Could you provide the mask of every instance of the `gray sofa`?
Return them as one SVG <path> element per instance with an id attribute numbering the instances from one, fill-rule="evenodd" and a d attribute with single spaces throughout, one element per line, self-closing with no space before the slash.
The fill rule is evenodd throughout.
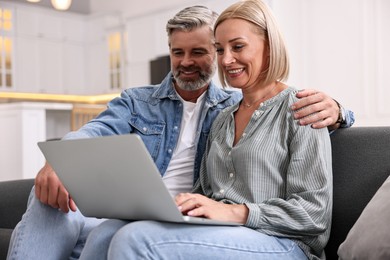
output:
<path id="1" fill-rule="evenodd" d="M 334 203 L 331 235 L 326 250 L 327 259 L 337 259 L 337 250 L 339 246 L 344 240 L 348 232 L 355 222 L 364 208 L 380 186 L 390 174 L 390 127 L 353 127 L 349 129 L 340 129 L 331 135 L 333 155 L 334 193 Z M 33 184 L 33 180 L 19 180 L 0 183 L 0 259 L 5 259 L 12 230 L 21 217 L 26 208 L 26 203 L 28 195 Z"/>

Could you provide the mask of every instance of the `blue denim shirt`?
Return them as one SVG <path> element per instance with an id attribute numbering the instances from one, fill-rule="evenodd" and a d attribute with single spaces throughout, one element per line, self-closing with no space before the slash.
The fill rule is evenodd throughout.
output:
<path id="1" fill-rule="evenodd" d="M 344 108 L 345 110 L 345 122 L 343 122 L 340 126 L 340 128 L 348 128 L 352 126 L 354 124 L 355 120 L 354 112 Z"/>
<path id="2" fill-rule="evenodd" d="M 135 133 L 141 137 L 157 166 L 162 176 L 164 175 L 178 141 L 183 113 L 183 106 L 173 86 L 172 77 L 170 72 L 160 85 L 148 86 L 127 89 L 121 93 L 121 97 L 116 98 L 108 103 L 108 109 L 101 113 L 97 118 L 92 120 L 77 131 L 67 134 L 64 139 L 86 138 L 99 136 L 116 135 Z M 205 148 L 206 142 L 212 123 L 221 110 L 238 102 L 242 97 L 240 92 L 221 89 L 211 82 L 205 98 L 204 105 L 201 113 L 197 130 L 195 143 L 198 144 L 195 160 L 194 171 L 194 182 L 198 178 L 200 165 Z"/>

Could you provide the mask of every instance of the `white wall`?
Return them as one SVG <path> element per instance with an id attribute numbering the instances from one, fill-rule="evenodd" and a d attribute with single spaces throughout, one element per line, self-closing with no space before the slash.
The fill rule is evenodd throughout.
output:
<path id="1" fill-rule="evenodd" d="M 292 71 L 289 83 L 302 88 L 314 88 L 322 90 L 343 103 L 347 107 L 354 111 L 356 116 L 356 125 L 390 125 L 390 105 L 386 100 L 390 96 L 389 79 L 385 72 L 390 73 L 390 50 L 384 46 L 389 46 L 390 40 L 390 16 L 390 2 L 386 0 L 319 0 L 315 1 L 291 0 L 289 1 L 273 1 L 273 7 L 287 40 L 292 59 Z"/>

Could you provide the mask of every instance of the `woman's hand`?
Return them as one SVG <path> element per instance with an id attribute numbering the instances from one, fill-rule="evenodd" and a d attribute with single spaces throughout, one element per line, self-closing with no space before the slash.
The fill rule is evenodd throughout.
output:
<path id="1" fill-rule="evenodd" d="M 219 202 L 217 202 L 204 196 L 199 194 L 186 193 L 182 193 L 176 196 L 175 200 L 178 207 L 181 212 L 189 216 L 201 217 L 205 217 L 211 219 L 234 222 L 245 224 L 249 213 L 249 209 L 245 205 L 235 204 L 226 204 Z"/>

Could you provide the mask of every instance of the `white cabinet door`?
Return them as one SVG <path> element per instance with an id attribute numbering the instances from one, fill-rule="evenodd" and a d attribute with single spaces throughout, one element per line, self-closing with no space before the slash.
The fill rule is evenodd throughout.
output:
<path id="1" fill-rule="evenodd" d="M 39 73 L 40 68 L 39 65 L 39 53 L 38 49 L 39 43 L 36 38 L 19 36 L 15 40 L 15 73 L 16 79 L 15 84 L 15 90 L 19 92 L 32 92 L 34 93 L 41 92 L 39 78 L 40 80 Z"/>
<path id="2" fill-rule="evenodd" d="M 109 64 L 108 57 L 107 46 L 105 42 L 101 41 L 94 44 L 89 44 L 89 45 L 86 51 L 86 71 L 87 79 L 86 83 L 87 89 L 86 87 L 85 91 L 90 94 L 95 94 L 110 93 L 109 73 L 109 69 L 108 64 Z"/>
<path id="3" fill-rule="evenodd" d="M 63 69 L 62 48 L 62 43 L 60 42 L 42 39 L 39 41 L 38 54 L 38 65 L 40 69 L 39 74 L 41 92 L 59 94 L 63 93 L 63 80 L 62 73 Z"/>
<path id="4" fill-rule="evenodd" d="M 53 13 L 49 12 L 51 13 L 42 13 L 38 15 L 38 36 L 46 39 L 55 40 L 63 40 L 62 22 L 62 18 Z"/>
<path id="5" fill-rule="evenodd" d="M 72 43 L 68 43 L 63 45 L 63 62 L 62 60 L 63 68 L 62 67 L 63 75 L 63 81 L 62 79 L 63 87 L 63 93 L 68 94 L 85 94 L 86 83 L 85 76 L 86 67 L 85 66 L 85 49 L 84 45 L 80 44 Z"/>
<path id="6" fill-rule="evenodd" d="M 84 20 L 79 18 L 80 17 L 70 17 L 68 18 L 64 18 L 63 17 L 61 27 L 62 25 L 62 37 L 65 41 L 69 42 L 80 43 L 84 43 L 85 41 L 86 35 L 86 31 L 85 26 L 86 28 L 85 22 Z"/>
<path id="7" fill-rule="evenodd" d="M 85 50 L 84 44 L 69 43 L 65 43 L 57 41 L 53 41 L 40 38 L 26 37 L 18 37 L 16 43 L 16 72 L 17 78 L 15 90 L 19 92 L 47 93 L 62 94 L 85 94 L 86 86 L 86 81 Z"/>
<path id="8" fill-rule="evenodd" d="M 39 31 L 38 24 L 38 15 L 30 10 L 26 10 L 22 8 L 18 7 L 19 8 L 15 8 L 16 12 L 16 28 L 15 26 L 16 31 L 19 36 L 27 36 L 38 37 Z"/>
<path id="9" fill-rule="evenodd" d="M 52 11 L 34 9 L 35 13 L 29 8 L 18 7 L 16 14 L 16 34 L 17 42 L 15 48 L 16 61 L 15 63 L 16 69 L 15 76 L 17 77 L 16 90 L 20 92 L 32 92 L 62 94 L 85 94 L 86 75 L 85 72 L 86 57 L 85 50 L 85 22 L 82 16 L 71 14 L 60 13 Z"/>

